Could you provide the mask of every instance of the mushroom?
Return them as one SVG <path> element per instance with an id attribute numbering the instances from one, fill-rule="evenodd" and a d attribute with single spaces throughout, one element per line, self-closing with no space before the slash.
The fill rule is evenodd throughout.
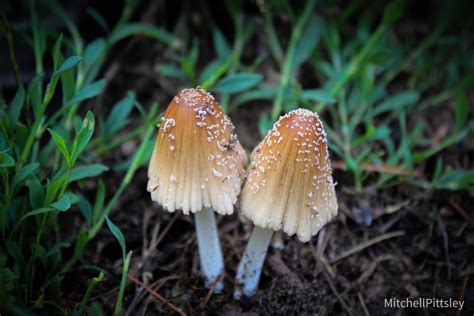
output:
<path id="1" fill-rule="evenodd" d="M 236 279 L 237 286 L 234 292 L 234 298 L 239 299 L 242 295 L 251 296 L 256 292 L 269 243 L 274 232 L 281 230 L 290 236 L 296 234 L 300 241 L 307 242 L 329 221 L 337 214 L 337 203 L 327 145 L 326 135 L 322 123 L 317 114 L 305 109 L 297 109 L 281 117 L 274 125 L 272 129 L 261 142 L 252 154 L 247 179 L 242 190 L 240 206 L 242 214 L 253 222 L 255 226 L 245 252 L 238 267 Z"/>
<path id="2" fill-rule="evenodd" d="M 245 152 L 233 132 L 234 127 L 228 116 L 224 114 L 218 102 L 204 89 L 199 87 L 183 90 L 175 96 L 167 108 L 159 128 L 153 153 L 149 164 L 147 189 L 151 194 L 151 199 L 170 212 L 180 209 L 186 215 L 194 213 L 201 268 L 207 288 L 214 284 L 217 293 L 223 288 L 222 275 L 224 267 L 214 212 L 224 215 L 232 214 L 234 205 L 240 192 L 244 171 L 243 163 L 246 159 Z"/>

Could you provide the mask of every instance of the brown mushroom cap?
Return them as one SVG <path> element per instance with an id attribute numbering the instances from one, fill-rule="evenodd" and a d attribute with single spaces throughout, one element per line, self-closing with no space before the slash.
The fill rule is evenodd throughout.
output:
<path id="1" fill-rule="evenodd" d="M 333 217 L 337 214 L 337 203 L 327 145 L 326 134 L 318 115 L 308 110 L 302 109 L 297 109 L 281 117 L 262 141 L 252 155 L 252 159 L 246 182 L 242 191 L 241 200 L 241 209 L 244 215 L 253 221 L 255 225 L 276 231 L 281 229 L 290 236 L 296 233 L 300 241 L 306 242 L 313 236 Z"/>
<path id="2" fill-rule="evenodd" d="M 235 134 L 233 134 L 234 127 L 227 115 L 224 114 L 219 104 L 211 94 L 199 88 L 185 89 L 175 96 L 167 108 L 161 123 L 155 146 L 148 169 L 148 182 L 147 189 L 151 194 L 151 198 L 172 213 L 177 209 L 182 209 L 184 214 L 201 211 L 202 207 L 211 207 L 220 214 L 231 214 L 241 188 L 242 179 L 244 174 L 243 163 L 245 159 L 245 152 L 239 143 Z"/>

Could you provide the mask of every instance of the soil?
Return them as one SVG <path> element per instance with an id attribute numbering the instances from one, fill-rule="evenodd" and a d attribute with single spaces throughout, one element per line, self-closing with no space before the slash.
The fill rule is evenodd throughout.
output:
<path id="1" fill-rule="evenodd" d="M 283 237 L 283 248 L 270 247 L 258 291 L 254 297 L 235 301 L 232 296 L 235 270 L 251 230 L 251 225 L 245 222 L 236 214 L 218 218 L 221 242 L 225 256 L 226 274 L 224 291 L 218 295 L 205 288 L 199 272 L 198 252 L 192 219 L 179 213 L 170 214 L 151 202 L 145 189 L 147 180 L 145 169 L 136 175 L 134 184 L 123 197 L 112 216 L 113 222 L 123 230 L 128 248 L 134 252 L 130 273 L 190 315 L 200 314 L 221 315 L 262 315 L 363 314 L 366 308 L 373 315 L 396 313 L 397 309 L 384 307 L 384 299 L 415 297 L 465 299 L 464 316 L 474 310 L 474 283 L 470 276 L 474 271 L 474 234 L 472 216 L 469 221 L 462 216 L 474 201 L 468 194 L 460 193 L 419 191 L 407 186 L 380 191 L 368 189 L 361 195 L 351 194 L 342 184 L 338 186 L 339 216 L 308 243 L 301 243 L 296 238 Z M 99 266 L 111 274 L 98 288 L 96 299 L 113 309 L 118 289 L 122 262 L 120 248 L 111 233 L 104 229 L 87 249 L 82 262 Z M 131 281 L 126 292 L 124 307 L 128 315 L 146 314 L 151 315 L 169 314 L 171 309 Z M 69 299 L 76 302 L 80 299 L 88 279 L 97 273 L 82 269 L 79 280 L 75 274 L 71 276 L 72 287 Z M 432 309 L 404 311 L 412 314 L 455 314 L 453 310 Z M 369 225 L 357 223 L 354 215 L 362 213 L 373 220 Z M 342 172 L 335 172 L 335 180 L 343 179 Z M 358 208 L 364 211 L 353 211 Z"/>

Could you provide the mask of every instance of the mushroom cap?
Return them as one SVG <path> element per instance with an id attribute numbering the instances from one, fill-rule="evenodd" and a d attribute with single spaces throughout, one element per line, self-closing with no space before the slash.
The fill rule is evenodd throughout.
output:
<path id="1" fill-rule="evenodd" d="M 204 207 L 213 209 L 220 214 L 232 214 L 234 205 L 240 192 L 244 171 L 243 163 L 246 159 L 246 154 L 233 132 L 234 127 L 228 116 L 224 114 L 219 104 L 211 94 L 200 87 L 183 90 L 175 96 L 167 108 L 160 125 L 153 153 L 149 164 L 147 189 L 151 194 L 151 198 L 170 212 L 180 209 L 186 214 L 198 212 Z"/>
<path id="2" fill-rule="evenodd" d="M 327 145 L 326 134 L 318 115 L 306 109 L 297 109 L 283 116 L 274 124 L 273 128 L 260 143 L 252 155 L 246 182 L 242 190 L 241 199 L 241 210 L 244 215 L 253 221 L 254 225 L 277 231 L 281 229 L 290 236 L 296 233 L 300 241 L 307 242 L 333 217 L 337 214 L 337 203 Z"/>

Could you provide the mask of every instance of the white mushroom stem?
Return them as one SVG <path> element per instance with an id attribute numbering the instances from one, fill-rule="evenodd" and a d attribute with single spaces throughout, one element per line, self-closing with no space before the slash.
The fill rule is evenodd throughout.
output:
<path id="1" fill-rule="evenodd" d="M 218 293 L 223 289 L 222 275 L 224 270 L 224 265 L 222 253 L 219 240 L 214 211 L 209 208 L 203 208 L 202 210 L 195 213 L 195 222 L 199 253 L 201 268 L 201 270 L 204 275 L 206 287 L 210 288 L 215 282 L 215 292 Z"/>
<path id="2" fill-rule="evenodd" d="M 236 288 L 234 291 L 234 298 L 239 300 L 242 294 L 248 297 L 252 296 L 257 291 L 262 269 L 270 242 L 274 232 L 273 230 L 265 229 L 258 226 L 255 226 L 249 241 L 245 252 L 239 264 L 236 277 Z"/>

